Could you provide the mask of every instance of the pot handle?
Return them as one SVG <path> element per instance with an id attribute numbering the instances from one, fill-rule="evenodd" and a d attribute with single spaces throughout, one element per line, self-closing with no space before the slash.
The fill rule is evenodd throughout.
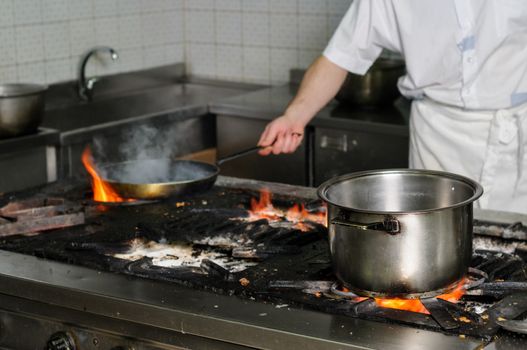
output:
<path id="1" fill-rule="evenodd" d="M 354 229 L 367 230 L 383 231 L 392 234 L 396 234 L 400 233 L 400 223 L 397 219 L 393 218 L 386 219 L 382 222 L 375 222 L 366 224 L 364 223 L 351 222 L 337 218 L 331 219 L 331 224 L 342 226 L 356 228 Z"/>

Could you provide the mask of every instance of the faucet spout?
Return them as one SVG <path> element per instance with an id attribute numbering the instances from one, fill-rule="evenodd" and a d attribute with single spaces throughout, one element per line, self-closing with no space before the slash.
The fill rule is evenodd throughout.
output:
<path id="1" fill-rule="evenodd" d="M 97 80 L 96 78 L 91 78 L 87 80 L 85 70 L 90 57 L 99 52 L 105 52 L 109 53 L 112 60 L 118 60 L 118 54 L 113 48 L 105 46 L 98 46 L 89 50 L 82 56 L 79 64 L 78 73 L 78 94 L 80 99 L 86 101 L 92 100 L 93 93 L 93 89 L 94 85 Z"/>

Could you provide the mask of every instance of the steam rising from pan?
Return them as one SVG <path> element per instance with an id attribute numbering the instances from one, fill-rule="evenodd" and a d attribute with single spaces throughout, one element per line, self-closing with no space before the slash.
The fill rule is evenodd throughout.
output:
<path id="1" fill-rule="evenodd" d="M 101 172 L 106 174 L 105 179 L 125 183 L 133 184 L 156 183 L 162 183 L 188 181 L 205 178 L 211 176 L 211 172 L 198 164 L 184 161 L 177 161 L 166 158 L 162 159 L 147 159 L 113 164 L 105 167 L 101 167 Z"/>
<path id="2" fill-rule="evenodd" d="M 175 162 L 173 159 L 181 155 L 189 153 L 190 149 L 188 140 L 193 134 L 191 130 L 194 124 L 183 121 L 168 126 L 164 125 L 158 126 L 150 124 L 137 126 L 123 130 L 121 134 L 116 137 L 95 137 L 93 144 L 93 151 L 97 169 L 102 178 L 127 183 L 158 183 L 190 180 L 208 176 L 206 171 L 186 162 Z"/>

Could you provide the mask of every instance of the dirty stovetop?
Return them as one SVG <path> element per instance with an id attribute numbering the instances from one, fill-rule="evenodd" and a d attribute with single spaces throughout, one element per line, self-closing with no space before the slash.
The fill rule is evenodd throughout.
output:
<path id="1" fill-rule="evenodd" d="M 12 251 L 104 271 L 163 281 L 193 288 L 265 302 L 271 302 L 279 307 L 291 306 L 385 322 L 393 322 L 450 334 L 464 334 L 490 340 L 499 330 L 496 320 L 509 301 L 509 293 L 499 288 L 489 290 L 479 286 L 482 295 L 469 295 L 455 306 L 434 300 L 432 307 L 439 308 L 440 319 L 432 315 L 378 307 L 372 299 L 359 300 L 334 293 L 339 284 L 332 271 L 326 229 L 320 220 L 324 208 L 318 200 L 308 201 L 293 197 L 274 195 L 272 199 L 257 191 L 215 186 L 207 192 L 160 202 L 128 203 L 124 205 L 97 203 L 91 200 L 92 194 L 89 184 L 75 180 L 49 185 L 36 190 L 0 197 L 0 206 L 34 197 L 61 199 L 71 204 L 71 210 L 83 212 L 85 219 L 84 224 L 30 235 L 13 235 L 0 239 L 0 249 Z M 521 285 L 527 278 L 527 269 L 524 261 L 516 256 L 480 251 L 473 256 L 473 266 L 491 276 L 486 285 L 494 288 L 492 283 L 514 276 L 516 285 Z"/>

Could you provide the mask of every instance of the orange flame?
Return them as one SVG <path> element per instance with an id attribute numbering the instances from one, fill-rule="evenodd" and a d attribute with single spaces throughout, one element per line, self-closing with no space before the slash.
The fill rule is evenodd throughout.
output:
<path id="1" fill-rule="evenodd" d="M 376 304 L 381 307 L 397 309 L 409 311 L 426 314 L 429 314 L 429 312 L 421 302 L 419 299 L 412 299 L 390 298 L 386 299 L 382 298 L 375 298 Z M 463 278 L 456 286 L 454 290 L 449 293 L 443 294 L 437 297 L 438 298 L 454 303 L 457 303 L 465 293 L 464 285 L 466 284 L 466 278 Z"/>
<path id="2" fill-rule="evenodd" d="M 251 202 L 250 216 L 249 220 L 267 219 L 271 221 L 278 221 L 285 220 L 295 223 L 294 227 L 303 231 L 307 231 L 310 229 L 309 225 L 304 222 L 308 221 L 326 225 L 326 212 L 320 212 L 312 213 L 306 210 L 303 204 L 295 204 L 291 208 L 284 210 L 279 209 L 274 207 L 272 203 L 272 196 L 270 191 L 263 188 L 260 192 L 260 196 L 259 201 L 252 197 Z"/>
<path id="3" fill-rule="evenodd" d="M 416 299 L 403 299 L 399 298 L 387 299 L 375 298 L 375 301 L 378 306 L 388 308 L 403 310 L 425 314 L 429 314 L 428 310 L 423 305 L 420 300 Z"/>
<path id="4" fill-rule="evenodd" d="M 86 169 L 90 175 L 92 179 L 92 188 L 94 196 L 93 200 L 100 202 L 126 202 L 135 201 L 132 199 L 128 199 L 120 197 L 113 189 L 109 184 L 102 180 L 100 176 L 97 173 L 93 164 L 93 159 L 91 151 L 89 147 L 86 147 L 82 155 L 82 161 Z"/>

